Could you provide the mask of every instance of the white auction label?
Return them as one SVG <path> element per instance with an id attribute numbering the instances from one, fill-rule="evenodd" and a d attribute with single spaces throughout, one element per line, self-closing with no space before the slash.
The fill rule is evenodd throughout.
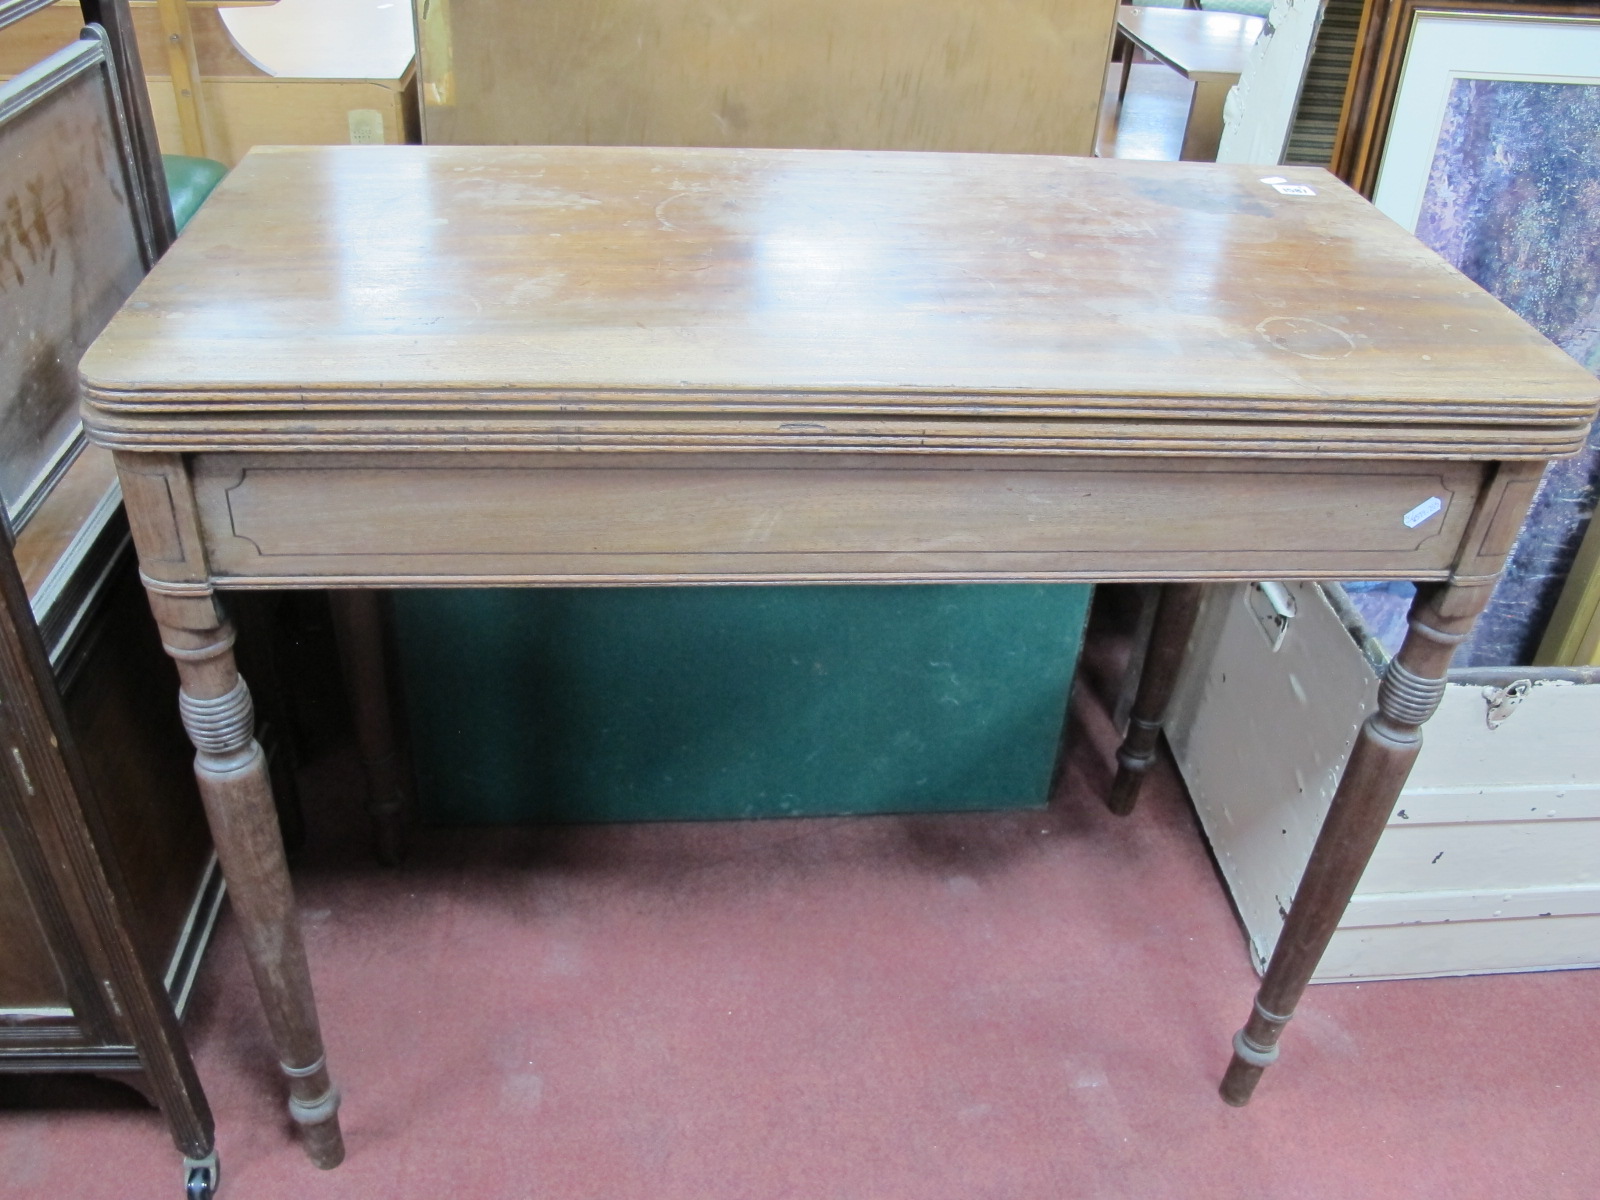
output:
<path id="1" fill-rule="evenodd" d="M 1271 185 L 1279 194 L 1295 196 L 1313 196 L 1317 194 L 1316 190 L 1308 185 L 1288 183 L 1276 183 Z"/>
<path id="2" fill-rule="evenodd" d="M 1444 509 L 1444 501 L 1439 497 L 1433 496 L 1418 505 L 1404 515 L 1402 519 L 1404 525 L 1409 528 L 1415 528 Z"/>

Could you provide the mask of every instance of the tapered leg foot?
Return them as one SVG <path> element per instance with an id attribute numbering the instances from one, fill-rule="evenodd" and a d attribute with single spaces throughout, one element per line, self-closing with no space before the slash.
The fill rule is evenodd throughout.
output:
<path id="1" fill-rule="evenodd" d="M 254 736 L 254 712 L 248 690 L 235 665 L 232 628 L 219 616 L 212 596 L 191 594 L 177 597 L 152 591 L 151 599 L 165 647 L 177 664 L 181 685 L 179 701 L 183 723 L 196 749 L 195 772 L 230 899 L 289 1091 L 291 1116 L 302 1128 L 306 1150 L 318 1167 L 333 1167 L 344 1157 L 337 1115 L 339 1098 L 327 1070 L 311 982 L 264 756 Z"/>
<path id="2" fill-rule="evenodd" d="M 345 1158 L 345 1148 L 337 1115 L 340 1097 L 329 1076 L 325 1061 L 320 1059 L 308 1068 L 291 1069 L 286 1063 L 279 1065 L 290 1081 L 291 1093 L 289 1105 L 291 1117 L 301 1129 L 304 1149 L 314 1165 L 325 1170 L 337 1167 Z"/>
<path id="3" fill-rule="evenodd" d="M 1492 590 L 1484 583 L 1469 586 L 1451 585 L 1420 592 L 1411 612 L 1409 633 L 1379 686 L 1378 707 L 1359 732 L 1266 971 L 1250 1017 L 1234 1039 L 1232 1059 L 1220 1088 L 1224 1101 L 1237 1107 L 1247 1103 L 1265 1069 L 1278 1058 L 1278 1041 L 1333 934 L 1376 846 L 1421 746 L 1421 728 L 1443 698 L 1446 671 L 1456 647 L 1465 639 Z"/>
<path id="4" fill-rule="evenodd" d="M 1249 1021 L 1234 1037 L 1233 1055 L 1219 1090 L 1224 1101 L 1233 1107 L 1241 1107 L 1248 1103 L 1258 1082 L 1266 1068 L 1278 1059 L 1277 1041 L 1290 1016 L 1274 1014 L 1263 1009 L 1258 999 Z"/>
<path id="5" fill-rule="evenodd" d="M 1124 740 L 1117 753 L 1118 769 L 1106 802 L 1113 814 L 1128 815 L 1135 806 L 1145 777 L 1155 758 L 1159 736 L 1197 614 L 1203 586 L 1196 584 L 1167 584 L 1162 586 L 1143 669 Z"/>

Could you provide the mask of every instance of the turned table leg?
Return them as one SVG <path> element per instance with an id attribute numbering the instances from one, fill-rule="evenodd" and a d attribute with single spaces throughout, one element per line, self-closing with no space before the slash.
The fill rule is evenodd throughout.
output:
<path id="1" fill-rule="evenodd" d="M 1126 816 L 1135 806 L 1144 778 L 1154 760 L 1158 739 L 1196 617 L 1203 584 L 1166 584 L 1161 587 L 1155 617 L 1125 738 L 1117 753 L 1119 767 L 1106 803 L 1113 813 Z"/>
<path id="2" fill-rule="evenodd" d="M 377 857 L 384 865 L 398 865 L 404 853 L 405 821 L 410 805 L 409 771 L 401 748 L 398 720 L 393 705 L 394 686 L 389 671 L 384 614 L 380 593 L 370 589 L 342 589 L 329 592 L 344 679 L 366 775 L 367 809 L 373 823 Z"/>
<path id="3" fill-rule="evenodd" d="M 1261 984 L 1249 1019 L 1234 1039 L 1233 1056 L 1220 1089 L 1224 1100 L 1237 1107 L 1247 1103 L 1263 1071 L 1277 1059 L 1280 1037 L 1335 930 L 1384 829 L 1421 746 L 1421 727 L 1436 709 L 1444 693 L 1446 672 L 1456 647 L 1465 640 L 1493 588 L 1475 580 L 1471 586 L 1443 585 L 1421 592 L 1411 608 L 1409 633 L 1379 686 L 1378 707 L 1359 732 Z"/>
<path id="4" fill-rule="evenodd" d="M 151 600 L 165 647 L 177 665 L 181 686 L 179 702 L 183 723 L 197 751 L 195 770 L 215 846 L 282 1070 L 288 1079 L 290 1115 L 303 1129 L 307 1153 L 318 1167 L 332 1168 L 343 1159 L 344 1149 L 338 1118 L 339 1096 L 328 1074 L 306 957 L 286 863 L 264 755 L 254 736 L 254 714 L 249 692 L 234 663 L 232 627 L 219 615 L 213 597 L 199 594 L 177 596 L 151 591 Z"/>

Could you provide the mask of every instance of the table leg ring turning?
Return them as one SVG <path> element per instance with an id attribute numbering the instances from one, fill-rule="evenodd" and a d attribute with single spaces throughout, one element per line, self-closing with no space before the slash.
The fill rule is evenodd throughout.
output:
<path id="1" fill-rule="evenodd" d="M 164 643 L 178 667 L 181 683 L 179 702 L 183 723 L 196 749 L 195 774 L 241 936 L 290 1093 L 289 1113 L 302 1132 L 304 1149 L 315 1165 L 326 1170 L 342 1162 L 344 1149 L 338 1117 L 339 1096 L 327 1069 L 306 955 L 263 753 L 254 736 L 254 714 L 248 686 L 236 670 L 232 631 L 209 597 L 182 608 L 151 590 Z"/>

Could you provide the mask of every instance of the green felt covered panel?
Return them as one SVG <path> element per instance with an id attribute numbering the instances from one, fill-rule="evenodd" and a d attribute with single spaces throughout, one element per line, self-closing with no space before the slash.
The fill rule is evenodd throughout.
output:
<path id="1" fill-rule="evenodd" d="M 407 592 L 396 594 L 396 620 L 423 820 L 439 823 L 701 819 L 1028 807 L 1044 805 L 1091 590 L 1078 585 L 941 585 L 864 587 L 538 589 Z"/>

